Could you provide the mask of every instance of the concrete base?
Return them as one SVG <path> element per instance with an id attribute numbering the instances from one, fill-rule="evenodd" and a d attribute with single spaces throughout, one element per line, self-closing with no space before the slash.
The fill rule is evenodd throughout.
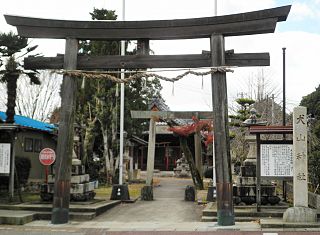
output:
<path id="1" fill-rule="evenodd" d="M 122 185 L 113 185 L 110 200 L 118 200 L 125 201 L 130 200 L 129 190 L 128 189 L 128 185 L 124 185 L 126 184 Z"/>
<path id="2" fill-rule="evenodd" d="M 153 186 L 147 185 L 145 186 L 141 189 L 141 200 L 146 201 L 152 201 L 153 199 Z"/>
<path id="3" fill-rule="evenodd" d="M 308 223 L 312 223 L 317 222 L 317 214 L 316 210 L 310 208 L 304 207 L 291 207 L 286 210 L 283 215 L 283 221 L 286 222 Z"/>
<path id="4" fill-rule="evenodd" d="M 216 199 L 216 187 L 212 186 L 209 186 L 208 189 L 207 196 L 206 200 L 208 201 L 206 202 L 214 202 Z"/>
<path id="5" fill-rule="evenodd" d="M 185 190 L 185 195 L 184 200 L 187 201 L 195 201 L 195 188 L 193 186 L 189 185 L 188 185 Z"/>
<path id="6" fill-rule="evenodd" d="M 51 223 L 54 224 L 63 224 L 68 223 L 69 219 L 69 209 L 67 208 L 53 208 L 52 210 Z"/>
<path id="7" fill-rule="evenodd" d="M 217 211 L 217 224 L 220 226 L 230 226 L 235 225 L 235 218 L 234 213 L 228 210 L 219 210 L 221 211 Z"/>

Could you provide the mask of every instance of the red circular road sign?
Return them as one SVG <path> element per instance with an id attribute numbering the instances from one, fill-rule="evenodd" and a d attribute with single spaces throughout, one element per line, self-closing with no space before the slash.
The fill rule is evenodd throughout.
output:
<path id="1" fill-rule="evenodd" d="M 45 148 L 43 149 L 42 149 L 39 155 L 39 160 L 42 165 L 48 166 L 54 163 L 54 162 L 56 158 L 56 156 L 54 150 L 53 150 L 49 148 Z"/>

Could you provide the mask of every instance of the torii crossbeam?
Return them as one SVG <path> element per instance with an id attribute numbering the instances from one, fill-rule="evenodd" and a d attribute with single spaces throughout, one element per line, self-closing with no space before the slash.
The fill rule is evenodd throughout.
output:
<path id="1" fill-rule="evenodd" d="M 151 40 L 159 40 L 201 38 L 210 38 L 211 49 L 209 67 L 218 67 L 228 65 L 228 57 L 225 52 L 224 45 L 224 37 L 233 36 L 250 35 L 266 33 L 273 33 L 278 22 L 286 20 L 290 10 L 291 5 L 258 11 L 223 16 L 189 19 L 150 21 L 71 21 L 33 18 L 5 15 L 7 23 L 16 27 L 20 36 L 32 38 L 55 38 L 66 39 L 66 45 L 63 69 L 72 70 L 79 68 L 79 62 L 83 59 L 77 56 L 78 48 L 78 40 L 82 39 L 105 40 L 143 40 L 147 42 Z M 212 75 L 212 94 L 215 129 L 214 135 L 217 176 L 217 216 L 219 225 L 234 225 L 234 213 L 233 209 L 230 152 L 228 129 L 226 72 L 219 72 Z M 65 74 L 62 86 L 62 102 L 57 151 L 55 191 L 53 206 L 52 223 L 68 223 L 69 212 L 70 180 L 73 136 L 74 105 L 76 86 L 75 80 Z M 136 63 L 127 57 L 122 57 L 130 62 L 124 63 L 117 61 L 119 68 L 125 68 L 124 64 L 131 64 L 135 68 L 146 67 Z M 109 69 L 108 64 L 103 63 L 103 58 L 100 63 L 101 69 Z M 160 60 L 155 60 L 154 66 L 149 66 L 155 68 Z M 250 63 L 244 63 L 243 57 L 241 63 L 250 66 Z M 47 62 L 48 68 L 53 65 Z M 153 57 L 146 57 L 151 61 Z M 40 68 L 45 69 L 45 65 Z"/>

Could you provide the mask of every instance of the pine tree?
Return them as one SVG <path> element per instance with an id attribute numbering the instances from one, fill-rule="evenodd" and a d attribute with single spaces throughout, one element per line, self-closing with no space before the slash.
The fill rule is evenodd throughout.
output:
<path id="1" fill-rule="evenodd" d="M 29 47 L 28 43 L 28 39 L 21 37 L 10 32 L 11 33 L 0 33 L 0 68 L 4 65 L 4 69 L 0 71 L 0 82 L 7 83 L 7 108 L 6 113 L 7 117 L 6 119 L 6 123 L 14 123 L 14 119 L 16 103 L 17 89 L 17 81 L 22 74 L 27 75 L 30 79 L 31 84 L 40 84 L 40 82 L 36 71 L 28 71 L 24 70 L 18 59 L 28 54 L 37 48 L 36 46 Z M 23 53 L 20 56 L 19 53 Z"/>

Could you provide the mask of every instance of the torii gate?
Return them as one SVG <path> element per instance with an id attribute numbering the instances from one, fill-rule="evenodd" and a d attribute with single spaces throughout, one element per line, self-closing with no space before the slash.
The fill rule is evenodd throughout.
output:
<path id="1" fill-rule="evenodd" d="M 152 193 L 152 184 L 154 168 L 155 149 L 156 131 L 156 122 L 153 118 L 159 118 L 164 120 L 183 119 L 191 119 L 193 116 L 199 119 L 208 119 L 213 120 L 213 113 L 205 111 L 141 111 L 131 110 L 131 117 L 134 119 L 150 119 L 149 130 L 148 152 L 147 159 L 147 177 L 146 182 L 147 188 L 143 191 L 145 195 L 141 196 L 147 200 L 152 200 L 153 195 L 147 195 Z M 195 153 L 196 166 L 200 173 L 201 171 L 201 148 L 199 147 L 200 141 L 200 137 L 197 135 L 195 135 Z"/>
<path id="2" fill-rule="evenodd" d="M 44 19 L 5 15 L 7 23 L 16 27 L 20 36 L 31 38 L 47 38 L 66 39 L 65 57 L 61 56 L 53 58 L 34 57 L 25 59 L 25 68 L 32 69 L 62 69 L 68 70 L 81 69 L 95 69 L 120 68 L 124 69 L 137 68 L 185 68 L 231 66 L 269 66 L 269 53 L 239 54 L 226 54 L 224 47 L 224 37 L 270 33 L 274 32 L 277 22 L 286 20 L 290 10 L 291 6 L 281 7 L 251 12 L 223 16 L 189 19 L 150 21 L 72 21 Z M 219 225 L 234 225 L 230 160 L 230 149 L 228 133 L 226 73 L 221 71 L 212 75 L 212 96 L 215 127 L 214 137 L 215 141 L 215 146 L 217 185 L 217 216 Z M 193 38 L 210 38 L 211 53 L 207 55 L 203 54 L 197 55 L 171 55 L 157 56 L 147 55 L 125 56 L 77 56 L 79 39 L 106 40 L 143 40 L 147 42 L 151 40 L 186 39 Z M 73 136 L 74 106 L 76 85 L 75 80 L 64 74 L 62 89 L 62 105 L 58 139 L 56 167 L 56 176 L 52 216 L 52 224 L 67 223 L 69 215 L 70 179 Z"/>

